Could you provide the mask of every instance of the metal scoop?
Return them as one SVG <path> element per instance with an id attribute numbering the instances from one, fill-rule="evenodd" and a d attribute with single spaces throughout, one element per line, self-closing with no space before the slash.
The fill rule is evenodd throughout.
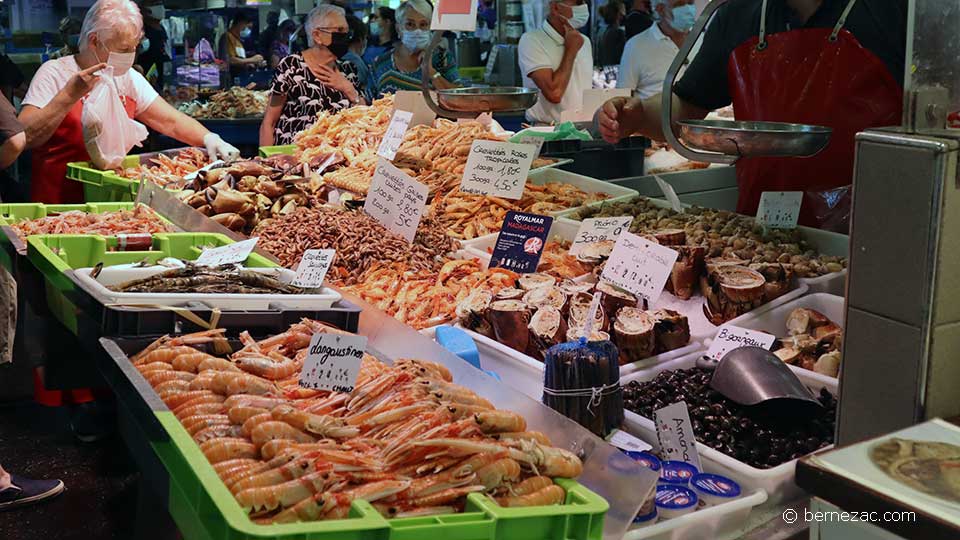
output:
<path id="1" fill-rule="evenodd" d="M 783 361 L 767 350 L 759 347 L 744 347 L 731 350 L 718 363 L 706 356 L 698 360 L 697 366 L 715 370 L 709 386 L 740 405 L 753 406 L 762 404 L 766 408 L 791 414 L 801 413 L 806 410 L 812 412 L 823 407 L 813 394 Z"/>

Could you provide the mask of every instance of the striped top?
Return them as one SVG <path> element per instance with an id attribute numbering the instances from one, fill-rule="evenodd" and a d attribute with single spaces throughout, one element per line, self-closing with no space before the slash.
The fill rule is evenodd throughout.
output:
<path id="1" fill-rule="evenodd" d="M 375 99 L 381 98 L 385 94 L 394 93 L 400 90 L 420 91 L 422 84 L 422 70 L 418 67 L 415 71 L 409 72 L 402 71 L 395 65 L 393 50 L 387 52 L 376 58 L 371 67 L 369 80 L 370 94 Z M 437 49 L 434 53 L 432 64 L 435 70 L 440 73 L 448 82 L 460 84 L 458 68 L 450 51 Z"/>

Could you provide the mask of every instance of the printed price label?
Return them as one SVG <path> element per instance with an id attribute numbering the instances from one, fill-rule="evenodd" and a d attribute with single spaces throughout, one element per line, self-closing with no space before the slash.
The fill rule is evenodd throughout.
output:
<path id="1" fill-rule="evenodd" d="M 328 271 L 335 257 L 336 250 L 332 249 L 310 249 L 305 251 L 297 267 L 296 275 L 291 284 L 295 286 L 309 289 L 321 287 Z"/>
<path id="2" fill-rule="evenodd" d="M 472 144 L 460 186 L 462 192 L 474 194 L 489 195 L 511 200 L 519 200 L 522 196 L 527 177 L 536 149 L 531 145 L 482 140 L 476 140 Z"/>
<path id="3" fill-rule="evenodd" d="M 797 226 L 803 193 L 798 191 L 789 192 L 762 192 L 756 219 L 758 223 L 768 228 L 785 229 L 793 229 Z"/>
<path id="4" fill-rule="evenodd" d="M 623 232 L 619 237 L 601 276 L 601 279 L 634 294 L 644 297 L 653 305 L 658 300 L 671 273 L 678 255 L 676 251 L 654 243 L 628 232 Z"/>
<path id="5" fill-rule="evenodd" d="M 687 404 L 681 401 L 654 411 L 654 419 L 657 431 L 657 436 L 663 460 L 671 460 L 682 461 L 695 466 L 697 470 L 701 470 L 701 465 L 696 447 L 696 441 L 689 415 Z"/>
<path id="6" fill-rule="evenodd" d="M 495 245 L 489 268 L 499 267 L 519 273 L 531 273 L 536 271 L 553 221 L 551 217 L 513 211 L 509 211 L 506 215 Z"/>
<path id="7" fill-rule="evenodd" d="M 776 339 L 775 336 L 762 332 L 750 330 L 730 325 L 723 325 L 718 331 L 707 352 L 707 356 L 719 361 L 730 351 L 741 347 L 754 346 L 760 347 L 769 350 Z"/>
<path id="8" fill-rule="evenodd" d="M 254 249 L 258 241 L 258 237 L 254 237 L 246 240 L 214 248 L 205 249 L 196 260 L 195 264 L 199 266 L 217 266 L 226 264 L 241 263 L 245 261 Z"/>
<path id="9" fill-rule="evenodd" d="M 669 203 L 670 203 L 673 210 L 678 213 L 683 213 L 683 209 L 680 201 L 672 185 L 667 182 L 655 174 L 654 178 Z"/>
<path id="10" fill-rule="evenodd" d="M 570 255 L 576 256 L 588 244 L 609 240 L 615 241 L 619 237 L 621 233 L 628 230 L 633 219 L 630 215 L 621 217 L 605 218 L 589 218 L 582 221 L 579 229 L 569 250 Z"/>
<path id="11" fill-rule="evenodd" d="M 396 153 L 402 143 L 405 134 L 413 117 L 413 113 L 396 109 L 394 112 L 385 134 L 378 149 L 378 155 L 386 159 L 391 161 L 396 157 Z"/>
<path id="12" fill-rule="evenodd" d="M 348 335 L 319 333 L 313 335 L 309 347 L 299 378 L 299 385 L 304 388 L 348 393 L 353 391 L 359 372 L 367 342 L 367 337 Z"/>
<path id="13" fill-rule="evenodd" d="M 534 146 L 536 150 L 533 155 L 535 159 L 540 156 L 545 140 L 543 137 L 541 137 L 530 135 L 524 135 L 518 138 L 518 144 L 523 144 L 530 145 Z"/>
<path id="14" fill-rule="evenodd" d="M 624 431 L 617 429 L 611 433 L 607 440 L 613 446 L 622 450 L 634 452 L 641 452 L 650 450 L 653 446 Z"/>
<path id="15" fill-rule="evenodd" d="M 376 219 L 389 230 L 405 238 L 408 242 L 412 243 L 424 209 L 429 191 L 428 187 L 412 178 L 381 157 L 377 165 L 364 205 L 364 211 Z"/>

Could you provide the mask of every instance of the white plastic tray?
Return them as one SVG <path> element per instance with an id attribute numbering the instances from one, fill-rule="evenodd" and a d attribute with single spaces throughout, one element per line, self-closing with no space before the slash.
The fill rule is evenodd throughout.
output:
<path id="1" fill-rule="evenodd" d="M 722 540 L 735 538 L 740 536 L 753 509 L 765 503 L 768 497 L 764 490 L 756 490 L 749 494 L 716 506 L 701 509 L 681 517 L 658 522 L 652 525 L 631 528 L 622 539 L 626 540 Z M 745 489 L 742 493 L 750 493 Z"/>
<path id="2" fill-rule="evenodd" d="M 333 289 L 324 288 L 300 295 L 270 294 L 211 294 L 189 293 L 126 293 L 112 291 L 106 287 L 132 280 L 148 277 L 170 269 L 159 265 L 134 269 L 130 264 L 103 268 L 96 280 L 91 275 L 91 268 L 82 268 L 74 271 L 78 281 L 90 291 L 98 295 L 106 303 L 130 305 L 145 304 L 172 306 L 182 306 L 187 304 L 200 302 L 214 308 L 236 310 L 263 310 L 278 305 L 291 309 L 326 309 L 341 299 L 341 295 Z M 296 275 L 293 271 L 280 268 L 248 268 L 251 270 L 277 277 L 282 281 L 289 282 Z"/>
<path id="3" fill-rule="evenodd" d="M 770 504 L 777 504 L 795 499 L 801 496 L 803 492 L 794 482 L 796 459 L 769 469 L 759 469 L 741 462 L 698 441 L 697 449 L 700 456 L 713 463 L 716 472 L 737 481 L 745 492 L 761 489 L 767 492 Z M 662 371 L 694 368 L 697 358 L 706 351 L 701 350 L 680 358 L 660 364 L 651 369 L 638 372 L 622 379 L 621 384 L 626 384 L 634 380 L 643 382 L 652 380 Z M 625 414 L 624 430 L 656 446 L 656 429 L 653 421 L 627 410 Z M 800 379 L 816 393 L 825 388 L 837 397 L 839 384 L 833 379 L 811 377 L 809 371 L 789 366 Z M 818 451 L 833 447 L 831 445 Z"/>
<path id="4" fill-rule="evenodd" d="M 767 310 L 757 310 L 734 319 L 730 324 L 747 329 L 761 331 L 779 337 L 787 336 L 786 319 L 793 310 L 799 308 L 806 308 L 819 311 L 842 328 L 844 327 L 845 307 L 845 301 L 843 297 L 825 293 L 814 293 L 799 298 Z M 831 377 L 801 368 L 795 367 L 812 379 L 816 379 L 824 384 L 831 383 L 836 384 L 837 378 Z M 713 339 L 707 339 L 704 344 L 708 349 Z"/>

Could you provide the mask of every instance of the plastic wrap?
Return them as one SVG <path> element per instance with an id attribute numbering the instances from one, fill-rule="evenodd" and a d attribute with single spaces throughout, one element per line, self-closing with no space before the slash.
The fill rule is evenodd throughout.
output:
<path id="1" fill-rule="evenodd" d="M 824 191 L 805 191 L 804 204 L 809 204 L 816 219 L 822 229 L 845 234 L 849 233 L 850 216 L 852 205 L 852 184 Z"/>

